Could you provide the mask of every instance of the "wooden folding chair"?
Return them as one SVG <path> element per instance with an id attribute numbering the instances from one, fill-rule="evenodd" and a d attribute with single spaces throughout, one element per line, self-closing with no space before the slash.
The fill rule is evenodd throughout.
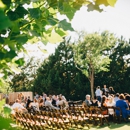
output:
<path id="1" fill-rule="evenodd" d="M 122 115 L 121 109 L 118 107 L 113 107 L 114 109 L 114 121 L 115 123 L 118 122 L 116 123 L 121 123 Z M 117 116 L 116 112 L 117 110 L 119 114 Z"/>
<path id="2" fill-rule="evenodd" d="M 103 125 L 105 121 L 109 126 L 109 119 L 108 121 L 109 116 L 108 112 L 107 114 L 103 114 L 102 111 L 102 109 L 97 107 L 96 106 L 94 113 L 95 111 L 94 116 L 97 120 L 98 118 L 100 122 L 100 125 Z M 93 114 L 92 115 L 93 117 Z"/>

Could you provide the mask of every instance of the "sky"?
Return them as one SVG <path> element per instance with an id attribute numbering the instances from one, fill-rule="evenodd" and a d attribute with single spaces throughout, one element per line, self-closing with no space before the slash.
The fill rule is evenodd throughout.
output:
<path id="1" fill-rule="evenodd" d="M 82 7 L 75 15 L 73 20 L 72 21 L 72 25 L 74 29 L 79 31 L 81 30 L 88 31 L 86 32 L 91 33 L 96 31 L 100 32 L 101 31 L 108 30 L 113 33 L 117 36 L 120 37 L 122 35 L 127 41 L 130 37 L 130 0 L 117 0 L 117 1 L 114 7 L 108 7 L 104 8 L 104 11 L 100 13 L 100 12 L 97 11 L 87 12 L 87 8 L 86 7 Z"/>
<path id="2" fill-rule="evenodd" d="M 115 34 L 115 35 L 119 37 L 122 35 L 127 41 L 130 37 L 130 0 L 117 0 L 117 1 L 114 7 L 105 7 L 103 12 L 101 12 L 101 13 L 97 11 L 87 12 L 87 7 L 83 7 L 78 11 L 76 13 L 72 21 L 72 26 L 75 30 L 79 31 L 83 30 L 89 33 L 92 33 L 96 31 L 100 32 L 105 30 L 109 30 L 110 32 Z M 41 56 L 44 58 L 48 57 L 48 54 L 53 53 L 54 53 L 55 49 L 57 45 L 55 44 L 47 44 L 47 46 L 45 46 L 41 43 L 39 41 L 38 45 L 35 44 L 31 45 L 33 49 L 31 50 L 30 51 L 30 55 L 37 56 L 37 58 L 41 58 Z M 41 49 L 45 49 L 49 52 L 44 54 L 37 49 L 36 50 L 37 46 L 41 47 Z M 25 47 L 29 49 L 30 49 L 30 44 L 29 44 Z M 74 36 L 74 33 L 71 33 L 72 36 Z M 61 19 L 65 18 L 64 17 L 64 16 L 60 18 Z"/>

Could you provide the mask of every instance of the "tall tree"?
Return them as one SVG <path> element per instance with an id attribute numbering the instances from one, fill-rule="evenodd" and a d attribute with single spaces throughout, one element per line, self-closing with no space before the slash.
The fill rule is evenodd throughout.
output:
<path id="1" fill-rule="evenodd" d="M 77 69 L 78 67 L 86 76 L 89 80 L 90 82 L 91 94 L 93 98 L 94 96 L 94 78 L 95 74 L 101 71 L 108 71 L 107 67 L 110 63 L 111 59 L 110 61 L 108 54 L 107 56 L 105 49 L 106 50 L 114 46 L 117 40 L 116 39 L 113 34 L 110 33 L 106 31 L 101 33 L 84 34 L 83 40 L 79 41 L 76 46 L 75 48 L 74 46 L 75 54 L 75 61 L 77 65 Z"/>

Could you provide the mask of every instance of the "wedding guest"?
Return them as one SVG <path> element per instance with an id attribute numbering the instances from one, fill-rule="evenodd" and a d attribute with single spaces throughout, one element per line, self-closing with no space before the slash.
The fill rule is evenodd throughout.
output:
<path id="1" fill-rule="evenodd" d="M 11 107 L 14 112 L 18 111 L 16 112 L 26 112 L 28 110 L 21 104 L 19 99 L 16 99 L 15 103 L 11 106 Z"/>
<path id="2" fill-rule="evenodd" d="M 101 105 L 101 110 L 103 115 L 107 115 L 108 114 L 107 103 L 108 101 L 106 96 L 104 95 L 102 96 Z"/>
<path id="3" fill-rule="evenodd" d="M 111 85 L 109 88 L 109 94 L 111 94 L 115 95 L 116 94 L 115 91 Z"/>
<path id="4" fill-rule="evenodd" d="M 119 107 L 120 108 L 122 113 L 122 118 L 123 116 L 124 120 L 127 120 L 129 115 L 130 115 L 130 112 L 129 107 L 126 101 L 125 100 L 124 94 L 120 94 L 119 97 L 119 99 L 116 103 L 116 107 Z M 120 113 L 119 110 L 116 110 L 116 114 L 118 117 Z"/>
<path id="5" fill-rule="evenodd" d="M 95 92 L 96 97 L 99 102 L 101 102 L 102 91 L 100 90 L 100 86 L 98 86 Z"/>
<path id="6" fill-rule="evenodd" d="M 108 100 L 106 104 L 107 104 L 107 107 L 114 107 L 115 105 L 114 97 L 110 96 L 108 96 Z M 113 121 L 114 115 L 114 108 L 108 108 L 109 120 L 112 121 Z"/>
<path id="7" fill-rule="evenodd" d="M 86 106 L 91 106 L 92 103 L 90 99 L 90 95 L 88 94 L 87 93 L 86 98 L 84 102 Z"/>
<path id="8" fill-rule="evenodd" d="M 115 104 L 119 99 L 119 93 L 116 93 L 114 97 Z"/>
<path id="9" fill-rule="evenodd" d="M 91 106 L 98 106 L 96 107 L 100 106 L 99 103 L 99 101 L 98 101 L 96 96 L 94 96 L 94 97 L 91 102 L 92 102 Z"/>
<path id="10" fill-rule="evenodd" d="M 109 91 L 107 87 L 106 86 L 105 84 L 102 90 L 103 94 L 102 92 L 102 95 L 108 96 Z"/>
<path id="11" fill-rule="evenodd" d="M 46 97 L 45 106 L 47 106 L 51 109 L 60 109 L 57 107 L 53 106 L 50 98 L 48 97 Z"/>

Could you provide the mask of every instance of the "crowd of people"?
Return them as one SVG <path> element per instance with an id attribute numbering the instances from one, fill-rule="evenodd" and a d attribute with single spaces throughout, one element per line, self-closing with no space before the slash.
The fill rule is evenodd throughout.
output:
<path id="1" fill-rule="evenodd" d="M 22 93 L 19 93 L 17 99 L 15 101 L 12 105 L 9 105 L 9 100 L 10 99 L 6 98 L 6 107 L 8 104 L 8 108 L 9 106 L 12 110 L 12 114 L 15 114 L 16 111 L 23 112 L 30 112 L 30 110 L 36 111 L 40 111 L 41 110 L 45 107 L 49 107 L 51 109 L 64 109 L 68 108 L 68 102 L 65 97 L 66 96 L 61 95 L 63 94 L 55 95 L 48 95 L 45 93 L 42 94 L 44 95 L 39 95 L 36 91 L 33 99 L 32 101 L 30 97 L 31 96 L 25 97 L 24 96 Z"/>
<path id="2" fill-rule="evenodd" d="M 103 108 L 110 107 L 118 107 L 121 109 L 123 118 L 126 119 L 130 116 L 130 95 L 127 93 L 122 94 L 116 93 L 112 87 L 107 88 L 105 84 L 104 86 L 101 90 L 100 86 L 97 86 L 95 93 L 95 94 L 94 98 L 91 98 L 91 95 L 87 94 L 84 101 L 83 102 L 82 106 L 84 106 L 84 105 L 89 107 L 91 106 L 95 106 Z M 69 107 L 69 103 L 66 98 L 62 94 L 56 95 L 47 95 L 47 94 L 43 92 L 42 95 L 39 95 L 36 91 L 35 93 L 33 101 L 32 99 L 31 101 L 30 96 L 26 97 L 21 93 L 20 92 L 14 104 L 13 104 L 9 107 L 12 109 L 12 113 L 15 113 L 15 111 L 29 112 L 29 110 L 34 109 L 32 110 L 38 111 L 42 110 L 44 107 L 48 107 L 51 109 L 66 109 Z M 115 111 L 114 110 L 110 108 L 107 112 L 108 112 L 111 118 Z M 9 104 L 9 101 L 7 97 L 6 101 L 6 105 Z M 116 109 L 116 114 L 119 115 L 119 111 L 117 110 Z M 104 111 L 105 113 L 105 110 Z"/>
<path id="3" fill-rule="evenodd" d="M 127 93 L 120 93 L 120 94 L 115 92 L 113 88 L 114 87 L 111 87 L 107 88 L 105 84 L 104 87 L 101 89 L 99 85 L 96 89 L 94 98 L 92 99 L 90 95 L 88 93 L 86 96 L 86 100 L 85 98 L 84 105 L 91 107 L 89 106 L 95 106 L 99 107 L 104 108 L 104 114 L 108 113 L 112 119 L 115 111 L 117 116 L 121 113 L 120 112 L 119 110 L 113 111 L 115 110 L 109 107 L 116 107 L 120 108 L 122 114 L 122 118 L 123 116 L 124 120 L 127 120 L 130 115 L 130 95 Z M 108 109 L 105 108 L 110 108 Z"/>

